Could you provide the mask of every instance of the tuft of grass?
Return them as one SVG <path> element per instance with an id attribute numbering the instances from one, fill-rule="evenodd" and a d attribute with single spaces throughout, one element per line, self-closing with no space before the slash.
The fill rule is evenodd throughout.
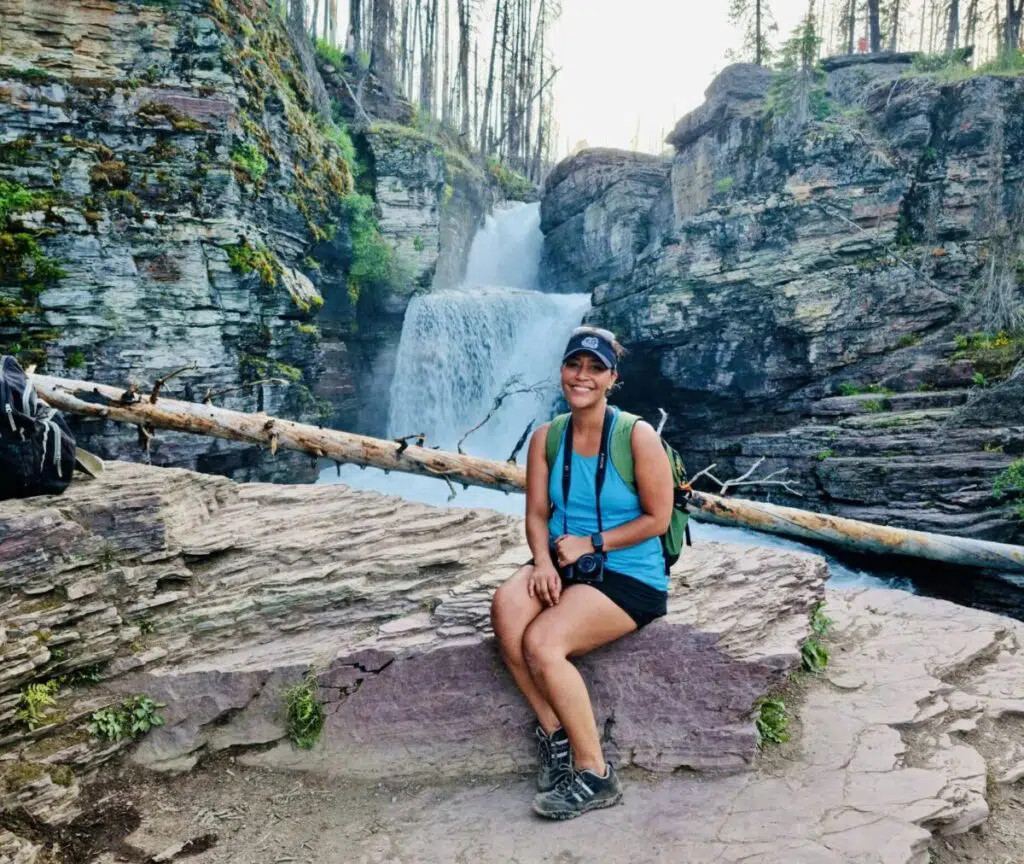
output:
<path id="1" fill-rule="evenodd" d="M 851 382 L 844 382 L 839 384 L 838 389 L 839 395 L 845 396 L 849 396 L 869 394 L 892 395 L 893 391 L 876 382 L 871 383 L 864 385 L 855 384 Z"/>
<path id="2" fill-rule="evenodd" d="M 819 461 L 823 462 L 835 455 L 833 450 L 827 448 L 817 452 L 814 458 Z"/>
<path id="3" fill-rule="evenodd" d="M 762 698 L 755 704 L 758 714 L 755 720 L 758 747 L 762 748 L 767 745 L 787 743 L 789 739 L 787 710 L 784 702 L 777 698 Z"/>
<path id="4" fill-rule="evenodd" d="M 318 699 L 318 682 L 311 672 L 298 683 L 284 691 L 283 696 L 285 702 L 288 734 L 293 743 L 301 749 L 311 749 L 319 739 L 322 733 L 325 721 L 325 711 Z"/>
<path id="5" fill-rule="evenodd" d="M 85 356 L 83 352 L 79 350 L 73 350 L 66 355 L 65 362 L 65 367 L 69 369 L 80 368 L 85 365 Z"/>
<path id="6" fill-rule="evenodd" d="M 345 56 L 342 50 L 336 46 L 325 40 L 317 38 L 315 41 L 315 49 L 318 58 L 340 70 L 344 68 L 345 64 Z"/>
<path id="7" fill-rule="evenodd" d="M 729 192 L 734 185 L 735 181 L 732 176 L 727 176 L 717 181 L 715 185 L 715 192 L 721 194 L 725 194 Z"/>
<path id="8" fill-rule="evenodd" d="M 488 163 L 488 170 L 490 174 L 498 183 L 504 197 L 509 200 L 525 200 L 534 194 L 534 186 L 529 179 L 509 168 L 495 158 L 491 158 Z"/>

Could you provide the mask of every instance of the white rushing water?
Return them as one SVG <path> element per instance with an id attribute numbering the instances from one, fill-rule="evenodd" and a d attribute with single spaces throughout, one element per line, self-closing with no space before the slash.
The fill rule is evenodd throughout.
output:
<path id="1" fill-rule="evenodd" d="M 538 204 L 515 204 L 500 208 L 476 234 L 468 257 L 466 276 L 459 288 L 414 296 L 406 312 L 389 399 L 388 437 L 426 434 L 425 445 L 453 449 L 464 435 L 491 415 L 486 423 L 466 438 L 461 447 L 466 454 L 501 460 L 507 459 L 532 419 L 536 426 L 550 418 L 557 397 L 560 353 L 572 329 L 580 323 L 590 303 L 587 295 L 546 294 L 535 290 L 542 241 Z M 322 470 L 319 482 L 341 482 L 428 503 L 465 507 L 482 506 L 522 514 L 524 497 L 478 488 L 461 489 L 451 503 L 448 485 L 433 478 L 344 465 Z M 494 402 L 503 392 L 512 393 L 493 411 Z M 518 459 L 523 464 L 525 446 Z"/>
<path id="2" fill-rule="evenodd" d="M 532 419 L 535 426 L 551 418 L 557 395 L 561 352 L 572 329 L 580 323 L 589 306 L 589 295 L 560 295 L 537 292 L 536 279 L 542 244 L 538 204 L 514 204 L 496 211 L 474 238 L 463 283 L 459 288 L 414 296 L 406 312 L 389 399 L 388 436 L 394 438 L 424 433 L 427 445 L 453 450 L 466 433 L 490 415 L 489 420 L 462 443 L 464 453 L 499 460 L 507 459 Z M 438 479 L 357 466 L 330 467 L 320 472 L 319 483 L 343 483 L 430 504 L 458 507 L 486 507 L 518 515 L 524 513 L 524 496 L 474 487 L 458 488 L 452 501 L 448 485 Z M 694 544 L 706 540 L 807 550 L 801 543 L 754 532 L 691 522 Z M 852 569 L 829 558 L 833 584 L 878 586 L 885 584 L 870 572 Z M 509 390 L 526 390 L 504 400 L 498 409 L 492 411 L 496 397 Z M 525 445 L 519 456 L 520 465 L 525 463 Z"/>

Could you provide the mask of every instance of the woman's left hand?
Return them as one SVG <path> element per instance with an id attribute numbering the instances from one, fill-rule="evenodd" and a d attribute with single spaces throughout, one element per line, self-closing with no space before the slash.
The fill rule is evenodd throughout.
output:
<path id="1" fill-rule="evenodd" d="M 590 538 L 568 535 L 563 535 L 554 541 L 558 558 L 557 563 L 559 567 L 564 567 L 575 563 L 581 556 L 594 552 Z"/>

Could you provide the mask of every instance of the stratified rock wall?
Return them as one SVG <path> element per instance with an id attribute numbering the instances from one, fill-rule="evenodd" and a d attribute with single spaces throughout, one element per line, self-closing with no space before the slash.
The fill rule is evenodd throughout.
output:
<path id="1" fill-rule="evenodd" d="M 907 72 L 906 57 L 887 56 L 870 63 L 833 62 L 827 82 L 805 88 L 756 67 L 730 66 L 708 90 L 706 104 L 681 120 L 668 140 L 676 149 L 667 184 L 652 177 L 625 207 L 621 190 L 635 179 L 639 164 L 657 165 L 656 158 L 591 151 L 567 159 L 549 177 L 543 205 L 546 271 L 594 293 L 590 321 L 613 329 L 629 349 L 619 402 L 654 419 L 661 407 L 670 413 L 665 434 L 681 448 L 693 472 L 714 461 L 718 477 L 738 476 L 763 456 L 765 473 L 785 467 L 807 497 L 800 499 L 775 489 L 772 500 L 894 524 L 1008 540 L 1021 537 L 1021 524 L 991 493 L 993 479 L 1024 451 L 1024 411 L 1007 378 L 1024 355 L 1024 334 L 1011 326 L 1024 305 L 1020 267 L 1024 161 L 1024 80 L 986 75 L 954 82 Z M 616 231 L 587 232 L 581 223 L 629 209 Z M 628 256 L 608 244 L 621 233 L 636 244 Z"/>
<path id="2" fill-rule="evenodd" d="M 343 290 L 344 278 L 323 278 L 315 265 L 316 245 L 340 218 L 334 206 L 353 186 L 344 156 L 319 132 L 312 90 L 282 22 L 262 5 L 187 0 L 165 5 L 111 2 L 0 4 L 4 35 L 0 67 L 0 178 L 23 188 L 39 202 L 15 215 L 11 229 L 38 232 L 39 245 L 64 273 L 36 295 L 15 267 L 4 268 L 0 295 L 19 307 L 0 322 L 10 348 L 36 348 L 28 357 L 53 374 L 144 386 L 184 364 L 196 363 L 167 387 L 197 400 L 208 391 L 231 390 L 215 400 L 227 408 L 265 411 L 315 422 L 325 411 L 310 391 L 325 363 L 313 317 L 327 292 Z M 158 435 L 151 452 L 154 462 L 193 466 L 245 476 L 307 477 L 307 460 L 284 459 L 259 470 L 257 450 L 170 433 Z M 77 427 L 87 446 L 106 455 L 141 459 L 134 432 L 106 423 L 82 422 Z M 268 377 L 282 382 L 241 392 L 238 385 Z"/>

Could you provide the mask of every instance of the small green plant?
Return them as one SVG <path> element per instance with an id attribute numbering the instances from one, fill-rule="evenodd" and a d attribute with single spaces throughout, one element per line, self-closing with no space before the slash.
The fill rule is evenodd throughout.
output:
<path id="1" fill-rule="evenodd" d="M 69 369 L 79 368 L 85 365 L 85 357 L 83 352 L 79 350 L 75 350 L 68 353 L 65 360 L 65 367 Z"/>
<path id="2" fill-rule="evenodd" d="M 983 388 L 987 387 L 988 383 L 986 377 L 983 373 L 979 372 L 975 372 L 972 378 L 972 382 L 974 386 L 978 387 Z"/>
<path id="3" fill-rule="evenodd" d="M 1024 496 L 1024 457 L 1014 461 L 997 477 L 993 484 L 992 495 L 997 500 L 1001 500 L 1009 496 Z M 1019 519 L 1024 519 L 1024 500 L 1013 509 L 1015 514 Z"/>
<path id="4" fill-rule="evenodd" d="M 822 637 L 826 636 L 835 622 L 826 616 L 823 611 L 825 605 L 824 602 L 820 602 L 813 608 L 811 616 L 811 626 L 813 631 L 817 636 Z"/>
<path id="5" fill-rule="evenodd" d="M 164 720 L 158 711 L 166 705 L 154 702 L 150 697 L 143 695 L 135 695 L 124 701 L 119 705 L 101 708 L 92 714 L 88 726 L 89 731 L 97 737 L 110 741 L 118 741 L 126 737 L 136 738 L 153 728 L 164 725 Z"/>
<path id="6" fill-rule="evenodd" d="M 16 712 L 16 718 L 24 722 L 30 731 L 51 723 L 54 719 L 48 709 L 56 705 L 55 696 L 59 689 L 59 683 L 56 679 L 41 683 L 30 684 L 22 691 L 19 706 Z"/>
<path id="7" fill-rule="evenodd" d="M 733 186 L 735 182 L 734 178 L 730 176 L 719 179 L 716 183 L 715 188 L 716 193 L 725 194 L 729 192 Z"/>
<path id="8" fill-rule="evenodd" d="M 829 651 L 817 638 L 812 636 L 805 641 L 801 648 L 802 667 L 805 672 L 820 673 L 827 667 L 829 660 Z"/>
<path id="9" fill-rule="evenodd" d="M 63 677 L 64 682 L 70 686 L 82 686 L 94 683 L 98 683 L 102 677 L 102 672 L 105 664 L 101 663 L 96 663 L 87 666 L 81 667 L 72 671 Z"/>
<path id="10" fill-rule="evenodd" d="M 869 400 L 863 403 L 864 407 L 868 412 L 875 413 L 879 413 L 885 410 L 884 404 L 879 400 Z"/>
<path id="11" fill-rule="evenodd" d="M 340 70 L 344 68 L 344 54 L 340 49 L 326 40 L 317 38 L 315 41 L 315 48 L 318 58 Z"/>
<path id="12" fill-rule="evenodd" d="M 374 200 L 368 196 L 353 192 L 342 200 L 342 207 L 348 217 L 351 242 L 351 258 L 348 274 L 348 286 L 350 298 L 357 301 L 364 286 L 388 284 L 396 274 L 393 250 L 381 235 L 374 217 Z"/>
<path id="13" fill-rule="evenodd" d="M 318 699 L 318 684 L 314 675 L 309 674 L 301 681 L 287 690 L 283 694 L 286 707 L 287 725 L 288 734 L 293 743 L 301 749 L 311 749 L 320 737 L 325 721 L 325 714 L 323 706 Z"/>
<path id="14" fill-rule="evenodd" d="M 781 699 L 773 698 L 763 698 L 754 704 L 759 713 L 755 720 L 758 747 L 763 747 L 767 744 L 780 744 L 788 742 L 789 738 L 788 729 L 788 718 L 785 704 Z"/>
<path id="15" fill-rule="evenodd" d="M 116 547 L 109 543 L 105 543 L 100 550 L 98 561 L 101 571 L 107 571 L 113 568 L 118 562 L 118 555 Z"/>
<path id="16" fill-rule="evenodd" d="M 984 452 L 991 453 L 1004 453 L 1004 444 L 995 441 L 986 442 L 983 446 Z"/>
<path id="17" fill-rule="evenodd" d="M 905 348 L 912 347 L 920 343 L 921 339 L 920 335 L 913 333 L 909 333 L 901 336 L 897 343 L 897 348 Z"/>
<path id="18" fill-rule="evenodd" d="M 413 247 L 416 252 L 423 252 L 425 247 L 423 239 L 418 233 L 413 240 Z"/>
<path id="19" fill-rule="evenodd" d="M 256 144 L 252 142 L 246 142 L 235 147 L 231 153 L 231 160 L 235 167 L 249 177 L 253 183 L 259 184 L 268 170 L 268 164 L 267 160 Z"/>
<path id="20" fill-rule="evenodd" d="M 834 451 L 828 448 L 819 451 L 815 455 L 815 459 L 822 462 L 834 456 Z"/>

